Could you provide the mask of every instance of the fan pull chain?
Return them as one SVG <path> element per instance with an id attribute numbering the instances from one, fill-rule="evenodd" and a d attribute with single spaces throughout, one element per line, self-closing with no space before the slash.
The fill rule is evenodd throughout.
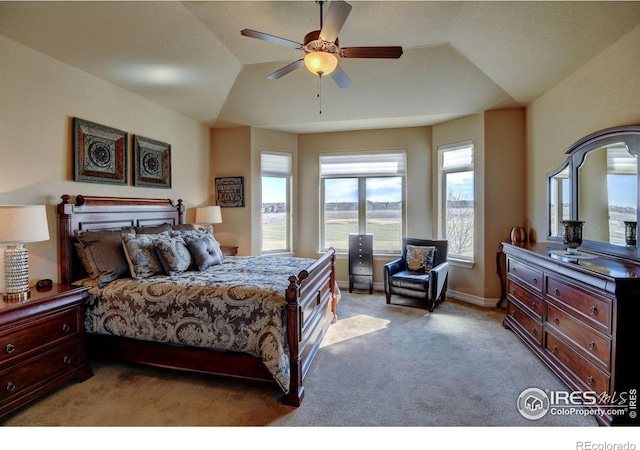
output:
<path id="1" fill-rule="evenodd" d="M 321 99 L 322 90 L 321 86 L 322 80 L 322 74 L 319 74 L 318 83 L 318 90 L 317 95 L 319 103 L 319 114 L 322 114 L 322 97 Z"/>

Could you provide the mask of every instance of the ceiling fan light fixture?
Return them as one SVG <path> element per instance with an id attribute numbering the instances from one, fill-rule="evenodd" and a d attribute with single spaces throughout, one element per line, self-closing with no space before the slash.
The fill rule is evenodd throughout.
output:
<path id="1" fill-rule="evenodd" d="M 320 51 L 307 53 L 304 58 L 304 62 L 307 69 L 312 73 L 320 76 L 327 75 L 334 71 L 336 69 L 338 62 L 337 58 L 334 54 Z"/>

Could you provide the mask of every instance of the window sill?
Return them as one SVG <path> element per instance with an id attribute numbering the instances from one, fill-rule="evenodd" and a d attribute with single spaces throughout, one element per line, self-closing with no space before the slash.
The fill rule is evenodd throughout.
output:
<path id="1" fill-rule="evenodd" d="M 450 266 L 460 267 L 468 269 L 472 269 L 474 267 L 475 263 L 474 261 L 451 258 L 448 258 L 448 263 L 449 261 Z"/>

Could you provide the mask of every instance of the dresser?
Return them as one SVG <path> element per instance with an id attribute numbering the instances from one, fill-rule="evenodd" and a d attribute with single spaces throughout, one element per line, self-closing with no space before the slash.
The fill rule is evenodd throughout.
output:
<path id="1" fill-rule="evenodd" d="M 515 244 L 503 243 L 503 251 L 506 256 L 507 313 L 503 324 L 520 337 L 567 385 L 570 391 L 580 391 L 590 405 L 594 415 L 602 425 L 631 424 L 639 425 L 635 397 L 640 386 L 640 373 L 637 362 L 640 351 L 640 264 L 586 251 L 578 259 L 566 256 L 565 248 L 551 243 L 535 243 Z"/>
<path id="2" fill-rule="evenodd" d="M 349 234 L 349 292 L 352 292 L 354 288 L 363 288 L 365 285 L 371 295 L 373 292 L 373 234 L 355 234 Z"/>
<path id="3" fill-rule="evenodd" d="M 28 300 L 20 302 L 16 301 L 0 300 L 0 418 L 48 392 L 72 380 L 83 381 L 92 376 L 92 371 L 86 360 L 84 330 L 84 305 L 88 287 L 83 287 L 55 284 L 45 289 L 32 289 Z"/>

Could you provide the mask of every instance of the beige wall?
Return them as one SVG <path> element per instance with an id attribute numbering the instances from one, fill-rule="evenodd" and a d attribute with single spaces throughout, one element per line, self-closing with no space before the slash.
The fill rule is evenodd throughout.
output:
<path id="1" fill-rule="evenodd" d="M 207 127 L 185 117 L 14 42 L 0 35 L 0 128 L 0 204 L 46 204 L 47 208 L 51 241 L 28 244 L 31 282 L 44 278 L 58 279 L 57 217 L 54 209 L 62 194 L 76 194 L 182 199 L 187 206 L 204 203 L 209 195 L 209 139 Z M 172 147 L 172 189 L 165 189 L 133 187 L 131 173 L 131 151 L 129 155 L 129 186 L 124 186 L 79 182 L 73 182 L 72 117 L 78 117 L 125 131 L 169 143 Z M 5 285 L 2 278 L 0 289 Z"/>
<path id="2" fill-rule="evenodd" d="M 527 224 L 538 241 L 546 241 L 546 174 L 559 167 L 566 157 L 564 151 L 580 138 L 598 130 L 614 126 L 640 124 L 640 44 L 640 26 L 610 47 L 531 104 L 527 109 Z"/>

